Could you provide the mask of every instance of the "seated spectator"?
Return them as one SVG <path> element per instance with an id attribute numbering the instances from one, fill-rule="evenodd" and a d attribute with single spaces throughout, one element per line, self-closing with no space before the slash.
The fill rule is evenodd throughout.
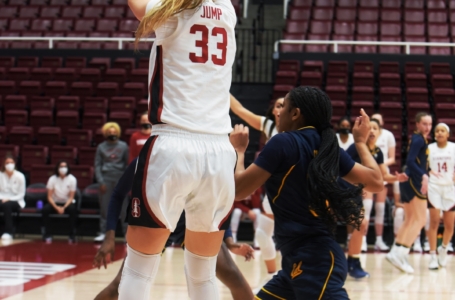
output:
<path id="1" fill-rule="evenodd" d="M 129 162 L 133 161 L 136 157 L 138 157 L 141 150 L 143 146 L 151 135 L 151 132 L 152 126 L 148 118 L 148 112 L 143 112 L 140 119 L 140 124 L 141 128 L 140 131 L 134 132 L 130 138 L 129 147 Z"/>
<path id="2" fill-rule="evenodd" d="M 26 190 L 26 183 L 25 176 L 20 172 L 15 169 L 15 161 L 13 157 L 9 155 L 7 155 L 1 168 L 0 177 L 0 211 L 3 211 L 3 215 L 5 224 L 5 229 L 3 234 L 1 237 L 2 241 L 8 242 L 12 240 L 13 228 L 12 213 L 21 211 L 19 210 L 25 207 L 25 203 L 24 199 Z"/>
<path id="3" fill-rule="evenodd" d="M 47 242 L 52 242 L 52 233 L 50 223 L 50 213 L 65 214 L 69 215 L 69 242 L 75 242 L 75 233 L 77 217 L 77 209 L 75 203 L 76 202 L 74 197 L 77 189 L 77 180 L 70 172 L 70 167 L 66 161 L 59 161 L 55 167 L 55 174 L 50 177 L 47 184 L 47 188 L 48 192 L 47 197 L 48 203 L 42 208 L 42 213 L 44 228 L 44 235 L 43 239 Z"/>

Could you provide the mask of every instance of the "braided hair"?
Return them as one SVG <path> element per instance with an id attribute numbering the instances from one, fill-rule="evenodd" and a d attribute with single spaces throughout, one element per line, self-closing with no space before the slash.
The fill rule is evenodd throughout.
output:
<path id="1" fill-rule="evenodd" d="M 348 189 L 341 188 L 337 182 L 339 175 L 339 146 L 335 133 L 331 127 L 330 123 L 332 116 L 332 106 L 329 97 L 322 91 L 316 88 L 305 86 L 300 86 L 290 91 L 288 97 L 292 107 L 299 108 L 302 115 L 305 126 L 313 126 L 317 130 L 321 137 L 320 145 L 316 157 L 312 159 L 308 167 L 307 186 L 310 196 L 309 208 L 315 212 L 327 225 L 334 232 L 338 221 L 343 221 L 347 224 L 359 229 L 364 216 L 362 206 L 357 199 L 362 196 L 363 185 L 353 186 Z"/>

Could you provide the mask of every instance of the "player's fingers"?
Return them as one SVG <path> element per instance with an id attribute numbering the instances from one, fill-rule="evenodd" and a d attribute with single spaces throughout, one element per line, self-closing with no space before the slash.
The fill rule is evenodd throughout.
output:
<path id="1" fill-rule="evenodd" d="M 103 256 L 102 261 L 105 269 L 107 269 L 107 263 L 106 256 Z"/>
<path id="2" fill-rule="evenodd" d="M 360 113 L 362 117 L 362 121 L 368 124 L 369 122 L 369 117 L 366 113 L 364 109 L 362 108 L 360 111 Z"/>
<path id="3" fill-rule="evenodd" d="M 356 117 L 354 124 L 354 128 L 358 128 L 360 124 L 360 118 L 358 117 Z"/>

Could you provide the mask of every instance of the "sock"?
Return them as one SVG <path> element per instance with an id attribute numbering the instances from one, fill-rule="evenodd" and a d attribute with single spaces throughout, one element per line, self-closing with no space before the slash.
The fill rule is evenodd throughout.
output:
<path id="1" fill-rule="evenodd" d="M 394 217 L 393 222 L 394 220 L 394 234 L 397 235 L 399 230 L 404 222 L 404 209 L 401 207 L 397 207 L 399 208 L 396 208 Z"/>
<path id="2" fill-rule="evenodd" d="M 349 255 L 348 258 L 352 259 L 356 259 L 356 260 L 360 259 L 360 255 L 358 254 L 352 254 L 354 255 Z"/>
<path id="3" fill-rule="evenodd" d="M 441 247 L 442 245 L 442 250 L 446 253 L 448 253 L 448 245 L 444 245 L 442 242 Z"/>
<path id="4" fill-rule="evenodd" d="M 376 236 L 376 243 L 382 243 L 380 242 L 384 243 L 382 237 L 383 236 Z"/>
<path id="5" fill-rule="evenodd" d="M 216 279 L 216 266 L 217 256 L 205 257 L 194 254 L 185 249 L 184 253 L 185 267 L 185 272 L 188 288 L 189 297 L 193 300 L 218 300 L 219 296 Z"/>
<path id="6" fill-rule="evenodd" d="M 419 235 L 414 242 L 414 244 L 419 244 L 417 245 L 421 246 L 421 239 L 420 235 Z"/>
<path id="7" fill-rule="evenodd" d="M 430 253 L 430 255 L 436 255 L 436 251 L 434 250 L 432 250 L 428 253 Z"/>
<path id="8" fill-rule="evenodd" d="M 238 208 L 234 208 L 234 209 L 231 216 L 231 229 L 233 233 L 233 237 L 234 237 L 234 233 L 236 234 L 238 231 L 239 224 L 242 213 L 242 211 Z M 237 240 L 235 234 L 234 242 L 238 241 Z"/>
<path id="9" fill-rule="evenodd" d="M 140 300 L 146 300 L 150 299 L 150 293 L 153 282 L 156 276 L 161 258 L 161 254 L 147 255 L 136 251 L 127 245 L 127 257 L 126 257 L 122 274 L 121 281 L 118 288 L 119 294 L 118 300 L 127 300 L 131 299 Z"/>
<path id="10" fill-rule="evenodd" d="M 385 207 L 385 203 L 380 203 L 376 202 L 375 205 L 375 224 L 378 225 L 383 225 L 384 223 Z"/>
<path id="11" fill-rule="evenodd" d="M 274 220 L 271 219 L 261 214 L 258 217 L 258 227 L 255 234 L 255 237 L 260 247 L 263 260 L 271 260 L 276 258 L 276 252 L 275 245 L 272 238 L 274 230 Z"/>

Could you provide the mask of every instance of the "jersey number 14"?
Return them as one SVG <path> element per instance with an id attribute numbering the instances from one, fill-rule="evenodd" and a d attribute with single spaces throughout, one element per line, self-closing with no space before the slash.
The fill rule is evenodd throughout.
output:
<path id="1" fill-rule="evenodd" d="M 195 34 L 201 32 L 202 36 L 200 40 L 196 40 L 195 45 L 196 47 L 201 48 L 201 54 L 200 56 L 193 52 L 192 51 L 189 55 L 190 60 L 195 63 L 206 63 L 209 59 L 209 29 L 206 25 L 194 24 L 190 29 L 190 34 Z M 221 35 L 222 41 L 217 43 L 217 49 L 221 51 L 221 57 L 217 56 L 219 55 L 212 54 L 211 57 L 212 62 L 216 65 L 223 66 L 226 64 L 226 56 L 228 43 L 227 42 L 227 33 L 225 29 L 220 27 L 214 27 L 211 31 L 210 37 L 217 37 Z"/>
<path id="2" fill-rule="evenodd" d="M 439 163 L 438 164 L 438 173 L 441 173 L 441 168 L 444 172 L 448 172 L 447 167 L 447 165 L 445 161 L 442 165 Z"/>

